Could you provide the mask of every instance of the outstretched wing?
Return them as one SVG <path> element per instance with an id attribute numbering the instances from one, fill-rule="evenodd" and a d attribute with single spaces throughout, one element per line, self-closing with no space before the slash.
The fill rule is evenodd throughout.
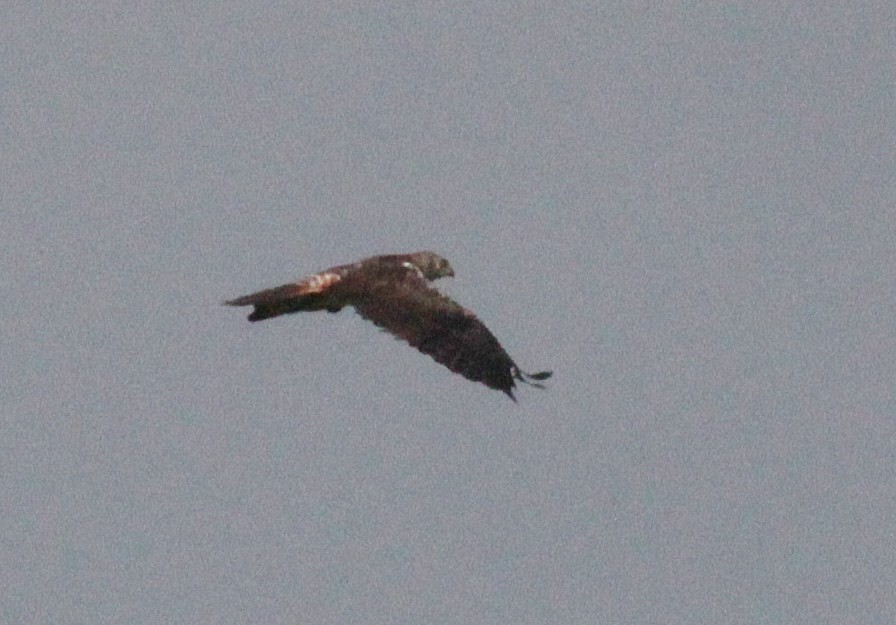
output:
<path id="1" fill-rule="evenodd" d="M 457 373 L 469 379 L 503 391 L 513 398 L 514 379 L 523 380 L 519 369 L 486 326 L 471 312 L 429 286 L 420 272 L 409 266 L 391 266 L 372 269 L 358 276 L 358 286 L 350 302 L 362 316 Z"/>
<path id="2" fill-rule="evenodd" d="M 296 282 L 246 295 L 223 303 L 233 306 L 254 305 L 254 310 L 248 317 L 249 321 L 259 321 L 285 314 L 303 311 L 326 310 L 336 312 L 346 304 L 338 286 L 345 274 L 344 267 L 339 266 L 329 269 Z"/>

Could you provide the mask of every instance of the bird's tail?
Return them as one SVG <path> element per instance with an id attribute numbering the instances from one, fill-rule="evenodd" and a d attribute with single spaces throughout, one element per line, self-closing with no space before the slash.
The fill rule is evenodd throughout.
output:
<path id="1" fill-rule="evenodd" d="M 325 298 L 318 294 L 305 295 L 300 284 L 288 284 L 282 286 L 257 292 L 231 300 L 222 302 L 226 305 L 235 306 L 254 306 L 254 311 L 247 317 L 251 321 L 258 321 L 296 312 L 328 309 L 335 313 L 341 307 L 325 300 Z"/>

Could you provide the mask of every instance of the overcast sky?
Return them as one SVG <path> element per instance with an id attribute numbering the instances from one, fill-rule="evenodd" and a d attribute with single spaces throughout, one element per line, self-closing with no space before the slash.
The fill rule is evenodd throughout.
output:
<path id="1" fill-rule="evenodd" d="M 893 3 L 752 4 L 536 3 L 139 3 L 9 3 L 0 10 L 0 264 L 0 624 L 319 623 L 646 624 L 724 623 L 891 624 L 896 621 L 896 363 L 896 68 Z M 254 325 L 220 301 L 370 255 L 432 249 L 450 259 L 457 273 L 437 286 L 480 316 L 524 370 L 554 369 L 548 390 L 518 389 L 519 403 L 444 368 L 348 311 L 290 316 Z"/>

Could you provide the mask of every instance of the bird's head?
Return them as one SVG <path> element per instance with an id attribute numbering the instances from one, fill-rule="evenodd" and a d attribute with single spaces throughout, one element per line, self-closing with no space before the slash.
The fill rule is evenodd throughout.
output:
<path id="1" fill-rule="evenodd" d="M 453 277 L 455 274 L 449 262 L 444 258 L 439 255 L 429 251 L 414 253 L 412 259 L 413 264 L 418 267 L 426 279 L 431 281 L 443 277 Z"/>

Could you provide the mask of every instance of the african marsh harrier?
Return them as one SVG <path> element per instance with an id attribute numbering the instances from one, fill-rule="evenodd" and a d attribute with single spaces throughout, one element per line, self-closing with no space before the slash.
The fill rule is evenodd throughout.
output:
<path id="1" fill-rule="evenodd" d="M 325 310 L 334 313 L 346 306 L 353 306 L 359 314 L 465 378 L 504 392 L 516 402 L 513 392 L 517 380 L 542 389 L 540 382 L 550 377 L 551 371 L 529 374 L 519 368 L 484 324 L 473 313 L 431 287 L 430 281 L 447 276 L 454 276 L 454 272 L 447 260 L 431 251 L 417 253 L 374 256 L 352 264 L 336 266 L 293 283 L 261 291 L 225 302 L 232 306 L 255 306 L 248 321 L 258 321 L 296 312 Z"/>

